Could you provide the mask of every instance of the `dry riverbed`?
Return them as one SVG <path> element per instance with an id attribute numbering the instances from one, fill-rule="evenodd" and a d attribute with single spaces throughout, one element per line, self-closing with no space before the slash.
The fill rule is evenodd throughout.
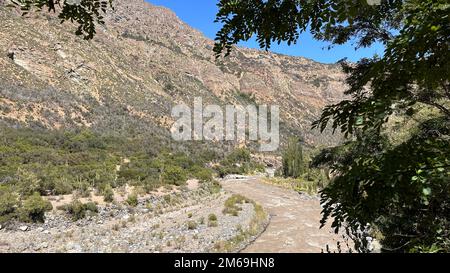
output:
<path id="1" fill-rule="evenodd" d="M 229 179 L 222 181 L 223 189 L 233 193 L 242 194 L 262 205 L 270 216 L 270 222 L 265 231 L 253 242 L 244 249 L 243 252 L 258 253 L 317 253 L 330 251 L 333 252 L 346 252 L 350 249 L 347 245 L 347 240 L 341 235 L 336 234 L 329 224 L 320 229 L 321 212 L 322 208 L 318 197 L 305 194 L 301 194 L 291 189 L 264 183 L 264 178 L 254 177 L 249 177 L 242 179 Z"/>
<path id="2" fill-rule="evenodd" d="M 201 185 L 197 187 L 189 187 L 166 194 L 157 193 L 139 198 L 139 204 L 135 207 L 131 207 L 119 202 L 111 205 L 100 204 L 98 213 L 75 222 L 70 219 L 64 212 L 55 210 L 47 214 L 45 223 L 39 224 L 30 224 L 16 223 L 3 226 L 0 232 L 0 252 L 70 252 L 74 253 L 87 252 L 193 252 L 236 251 L 255 238 L 264 226 L 265 215 L 261 214 L 261 208 L 252 202 L 244 202 L 237 204 L 239 208 L 237 215 L 223 213 L 225 203 L 232 195 L 222 190 L 218 192 L 212 192 L 208 185 Z"/>

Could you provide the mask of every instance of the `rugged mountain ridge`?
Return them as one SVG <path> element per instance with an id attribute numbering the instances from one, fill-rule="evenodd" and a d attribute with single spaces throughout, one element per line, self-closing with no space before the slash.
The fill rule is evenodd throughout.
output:
<path id="1" fill-rule="evenodd" d="M 105 26 L 99 26 L 95 38 L 89 42 L 73 35 L 75 26 L 68 23 L 61 24 L 54 15 L 32 13 L 24 17 L 16 10 L 6 7 L 6 1 L 0 2 L 0 121 L 10 126 L 27 126 L 53 129 L 89 127 L 95 130 L 134 133 L 167 134 L 173 121 L 170 116 L 172 106 L 181 102 L 192 104 L 193 98 L 202 96 L 204 103 L 227 104 L 276 104 L 280 106 L 282 135 L 302 135 L 307 143 L 313 145 L 334 143 L 337 137 L 310 130 L 311 122 L 316 119 L 325 105 L 339 101 L 343 98 L 344 76 L 338 65 L 321 64 L 307 59 L 276 54 L 238 47 L 229 58 L 217 61 L 212 53 L 213 42 L 183 22 L 170 10 L 152 5 L 142 0 L 115 0 L 115 11 L 108 14 Z"/>

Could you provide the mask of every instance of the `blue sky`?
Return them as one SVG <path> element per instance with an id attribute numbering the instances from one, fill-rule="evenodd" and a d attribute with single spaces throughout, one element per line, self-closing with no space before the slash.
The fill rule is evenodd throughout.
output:
<path id="1" fill-rule="evenodd" d="M 286 44 L 276 45 L 272 45 L 271 51 L 288 55 L 306 57 L 322 63 L 333 63 L 346 57 L 351 61 L 356 61 L 363 57 L 370 57 L 375 54 L 382 55 L 383 51 L 382 45 L 376 45 L 370 48 L 366 48 L 355 51 L 354 47 L 350 44 L 335 47 L 331 50 L 327 50 L 328 43 L 325 43 L 314 40 L 310 35 L 305 33 L 301 36 L 298 44 L 289 46 Z M 186 23 L 202 32 L 209 38 L 214 39 L 216 32 L 220 29 L 220 25 L 213 22 L 218 9 L 216 5 L 217 0 L 146 0 L 153 4 L 166 7 L 172 10 Z M 259 48 L 258 44 L 254 40 L 239 44 L 242 46 L 253 48 Z"/>

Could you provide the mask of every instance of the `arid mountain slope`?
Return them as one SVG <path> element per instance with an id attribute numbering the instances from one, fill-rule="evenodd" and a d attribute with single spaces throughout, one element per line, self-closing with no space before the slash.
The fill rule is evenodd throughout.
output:
<path id="1" fill-rule="evenodd" d="M 115 0 L 115 10 L 106 17 L 106 26 L 99 26 L 95 38 L 90 42 L 73 35 L 75 26 L 68 23 L 61 24 L 54 15 L 32 13 L 24 17 L 17 11 L 5 6 L 6 1 L 0 1 L 0 119 L 9 125 L 17 125 L 50 128 L 70 128 L 86 126 L 101 131 L 167 133 L 172 123 L 170 113 L 172 106 L 180 102 L 191 104 L 195 96 L 202 96 L 205 103 L 266 104 L 280 105 L 283 134 L 302 134 L 308 144 L 329 144 L 336 141 L 335 137 L 310 131 L 311 122 L 316 119 L 325 105 L 341 100 L 345 86 L 343 82 L 344 76 L 338 65 L 321 64 L 304 58 L 292 57 L 238 47 L 228 59 L 216 61 L 212 52 L 213 42 L 183 22 L 170 10 L 152 5 L 141 0 Z"/>

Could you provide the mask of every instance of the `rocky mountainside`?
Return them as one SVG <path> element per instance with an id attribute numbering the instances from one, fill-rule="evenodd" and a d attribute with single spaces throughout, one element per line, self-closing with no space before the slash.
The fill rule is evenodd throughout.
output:
<path id="1" fill-rule="evenodd" d="M 0 1 L 0 120 L 10 126 L 27 126 L 54 129 L 89 127 L 95 130 L 129 133 L 148 133 L 167 134 L 173 122 L 170 116 L 172 106 L 181 102 L 192 104 L 194 97 L 202 96 L 204 103 L 229 104 L 275 104 L 280 106 L 282 134 L 301 134 L 309 145 L 333 144 L 337 137 L 310 131 L 311 122 L 316 119 L 325 105 L 339 101 L 343 98 L 344 76 L 338 65 L 321 64 L 304 58 L 292 57 L 244 48 L 237 48 L 229 58 L 217 61 L 212 51 L 213 41 L 183 22 L 170 10 L 152 5 L 142 0 L 115 0 L 115 10 L 107 15 L 105 26 L 99 26 L 95 38 L 88 42 L 74 35 L 75 26 L 68 23 L 63 24 L 53 15 L 32 13 L 24 17 L 18 11 L 6 6 L 6 1 Z"/>

